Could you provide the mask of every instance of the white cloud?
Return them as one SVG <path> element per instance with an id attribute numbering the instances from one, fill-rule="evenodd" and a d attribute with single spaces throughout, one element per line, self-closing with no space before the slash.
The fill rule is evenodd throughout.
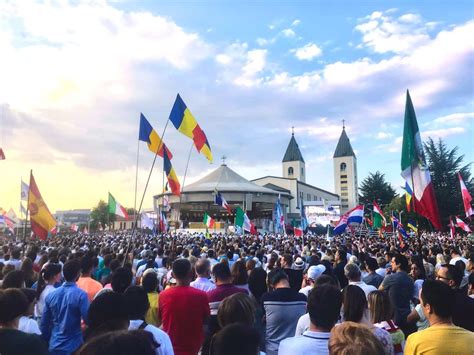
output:
<path id="1" fill-rule="evenodd" d="M 320 47 L 313 43 L 309 43 L 304 46 L 300 48 L 292 50 L 294 52 L 296 57 L 300 60 L 305 60 L 310 61 L 317 57 L 319 57 L 322 53 L 322 51 Z"/>
<path id="2" fill-rule="evenodd" d="M 292 23 L 291 26 L 294 27 L 298 26 L 301 22 L 299 19 L 295 19 Z"/>
<path id="3" fill-rule="evenodd" d="M 448 128 L 433 130 L 421 131 L 421 135 L 423 139 L 431 138 L 436 139 L 441 138 L 445 138 L 449 136 L 462 134 L 466 132 L 466 129 L 463 127 L 450 127 L 452 128 Z"/>
<path id="4" fill-rule="evenodd" d="M 258 84 L 261 80 L 257 75 L 264 70 L 266 63 L 267 50 L 261 49 L 255 49 L 247 52 L 246 64 L 242 68 L 241 73 L 234 81 L 237 85 L 250 87 Z"/>
<path id="5" fill-rule="evenodd" d="M 418 47 L 427 43 L 430 39 L 428 31 L 432 27 L 427 27 L 423 22 L 421 16 L 417 14 L 409 13 L 403 15 L 398 18 L 395 18 L 386 12 L 384 13 L 377 11 L 361 20 L 361 23 L 354 28 L 363 35 L 362 42 L 358 47 L 367 47 L 377 53 L 385 53 L 389 52 L 398 53 L 407 53 Z"/>
<path id="6" fill-rule="evenodd" d="M 474 112 L 466 112 L 464 113 L 455 113 L 443 116 L 438 118 L 434 120 L 435 123 L 442 124 L 458 124 L 463 123 L 467 121 L 472 120 L 474 119 Z"/>
<path id="7" fill-rule="evenodd" d="M 296 34 L 293 30 L 288 28 L 289 29 L 285 29 L 281 31 L 281 34 L 285 37 L 290 38 L 295 36 Z"/>
<path id="8" fill-rule="evenodd" d="M 393 137 L 393 134 L 388 132 L 378 132 L 375 137 L 378 140 L 385 140 L 389 138 Z"/>

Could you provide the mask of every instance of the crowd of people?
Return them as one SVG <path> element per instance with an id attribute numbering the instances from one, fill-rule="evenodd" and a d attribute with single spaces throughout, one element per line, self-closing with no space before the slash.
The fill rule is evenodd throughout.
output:
<path id="1" fill-rule="evenodd" d="M 474 354 L 474 248 L 468 237 L 459 235 L 454 238 L 442 233 L 422 233 L 419 237 L 405 240 L 402 247 L 396 239 L 373 236 L 342 235 L 331 238 L 309 234 L 299 237 L 275 234 L 243 235 L 176 233 L 157 236 L 126 231 L 87 234 L 57 235 L 44 241 L 33 239 L 23 242 L 0 237 L 0 354 L 178 354 L 226 355 L 355 354 Z"/>

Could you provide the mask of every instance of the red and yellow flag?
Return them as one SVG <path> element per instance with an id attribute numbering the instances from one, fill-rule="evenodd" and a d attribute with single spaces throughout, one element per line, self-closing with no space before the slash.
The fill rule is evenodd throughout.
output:
<path id="1" fill-rule="evenodd" d="M 31 229 L 36 236 L 43 240 L 47 238 L 48 233 L 55 227 L 57 223 L 55 219 L 49 210 L 40 193 L 32 173 L 31 173 L 30 177 L 29 192 L 29 196 L 28 196 L 30 216 Z"/>

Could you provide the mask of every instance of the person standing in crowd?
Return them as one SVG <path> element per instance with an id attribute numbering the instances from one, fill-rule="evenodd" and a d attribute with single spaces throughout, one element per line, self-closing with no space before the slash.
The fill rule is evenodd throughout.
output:
<path id="1" fill-rule="evenodd" d="M 278 355 L 287 355 L 300 354 L 304 355 L 317 354 L 328 354 L 328 343 L 330 336 L 330 332 L 340 317 L 340 311 L 342 303 L 342 296 L 340 291 L 337 287 L 330 285 L 321 285 L 312 290 L 309 295 L 307 307 L 310 319 L 310 325 L 309 330 L 305 331 L 302 336 L 293 337 L 282 340 L 279 345 Z"/>
<path id="2" fill-rule="evenodd" d="M 377 290 L 368 294 L 368 306 L 370 313 L 370 319 L 374 326 L 384 329 L 391 335 L 394 348 L 394 355 L 402 355 L 405 342 L 405 335 L 392 319 L 393 317 L 393 309 L 388 294 L 384 291 Z"/>
<path id="3" fill-rule="evenodd" d="M 263 295 L 261 301 L 265 311 L 265 321 L 266 335 L 265 339 L 266 345 L 266 353 L 269 355 L 277 355 L 279 344 L 284 339 L 293 336 L 298 319 L 306 312 L 306 296 L 291 288 L 289 283 L 288 276 L 284 270 L 280 269 L 274 269 L 268 275 L 268 282 L 273 290 Z"/>
<path id="4" fill-rule="evenodd" d="M 394 307 L 394 321 L 403 331 L 406 337 L 417 329 L 415 325 L 407 323 L 407 316 L 411 313 L 410 304 L 414 290 L 414 281 L 408 274 L 408 260 L 404 255 L 396 254 L 391 258 L 391 266 L 392 274 L 386 276 L 383 281 L 379 289 L 388 291 L 391 302 Z"/>
<path id="5" fill-rule="evenodd" d="M 341 248 L 340 248 L 336 251 L 335 258 L 335 263 L 334 272 L 339 282 L 341 289 L 348 285 L 348 281 L 344 272 L 344 267 L 346 266 L 347 262 L 347 255 L 346 251 Z"/>
<path id="6" fill-rule="evenodd" d="M 367 284 L 373 286 L 378 289 L 380 285 L 383 281 L 384 277 L 380 275 L 376 272 L 378 265 L 376 259 L 371 257 L 368 257 L 365 261 L 367 268 L 368 272 L 367 276 L 363 278 L 363 281 Z"/>
<path id="7" fill-rule="evenodd" d="M 149 308 L 145 317 L 145 321 L 149 324 L 159 327 L 161 324 L 159 317 L 159 303 L 158 282 L 158 277 L 156 272 L 152 269 L 145 270 L 145 272 L 141 281 L 142 282 L 142 286 L 147 294 L 150 307 Z"/>
<path id="8" fill-rule="evenodd" d="M 20 318 L 25 314 L 29 306 L 27 298 L 19 289 L 9 289 L 5 290 L 0 290 L 0 355 L 34 354 L 43 355 L 49 354 L 46 343 L 37 335 L 33 334 L 28 334 L 22 331 L 18 330 L 19 322 Z"/>
<path id="9" fill-rule="evenodd" d="M 160 294 L 159 312 L 162 323 L 162 328 L 170 337 L 175 354 L 180 355 L 194 355 L 198 353 L 202 345 L 204 338 L 204 327 L 210 314 L 208 301 L 206 293 L 189 286 L 192 278 L 192 270 L 190 262 L 186 259 L 178 259 L 173 262 L 172 271 L 172 275 L 176 280 L 176 286 L 168 288 Z"/>
<path id="10" fill-rule="evenodd" d="M 92 302 L 96 294 L 103 288 L 101 283 L 95 280 L 91 276 L 93 271 L 93 267 L 94 263 L 92 258 L 88 256 L 84 256 L 81 260 L 81 276 L 77 282 L 78 287 L 83 290 L 87 293 L 89 302 Z"/>
<path id="11" fill-rule="evenodd" d="M 358 265 L 353 263 L 348 263 L 344 268 L 344 274 L 345 276 L 348 280 L 349 285 L 355 285 L 361 288 L 364 292 L 367 298 L 369 293 L 377 290 L 374 286 L 368 285 L 365 282 L 361 281 L 361 273 L 360 269 Z"/>
<path id="12" fill-rule="evenodd" d="M 412 334 L 408 337 L 405 348 L 405 354 L 415 355 L 420 354 L 443 354 L 472 355 L 474 352 L 474 333 L 453 324 L 452 319 L 453 312 L 455 305 L 455 291 L 444 282 L 438 281 L 426 280 L 423 284 L 421 292 L 421 303 L 424 313 L 430 324 L 429 328 Z"/>
<path id="13" fill-rule="evenodd" d="M 384 348 L 379 339 L 377 339 L 367 326 L 353 322 L 344 322 L 344 323 L 332 329 L 329 344 L 329 355 L 350 355 L 354 354 L 367 355 L 379 355 L 384 353 Z"/>
<path id="14" fill-rule="evenodd" d="M 16 270 L 20 270 L 22 262 L 21 262 L 20 258 L 21 254 L 21 250 L 17 248 L 16 248 L 12 250 L 10 259 L 4 262 L 4 265 L 13 265 L 15 269 Z"/>
<path id="15" fill-rule="evenodd" d="M 461 269 L 451 264 L 443 264 L 438 270 L 436 279 L 447 284 L 449 286 L 454 290 L 455 297 L 452 318 L 454 324 L 470 331 L 474 332 L 474 299 L 470 298 L 465 290 L 459 288 L 463 277 L 463 273 Z"/>
<path id="16" fill-rule="evenodd" d="M 141 330 L 135 331 L 117 331 L 101 335 L 92 339 L 91 341 L 86 343 L 77 353 L 76 355 L 94 355 L 117 354 L 125 354 L 156 355 L 156 351 L 157 345 L 151 333 Z"/>
<path id="17" fill-rule="evenodd" d="M 233 323 L 220 330 L 213 339 L 211 346 L 211 355 L 255 355 L 259 354 L 259 334 L 255 329 L 241 323 Z"/>
<path id="18" fill-rule="evenodd" d="M 317 279 L 323 274 L 326 269 L 324 265 L 320 264 L 318 265 L 314 265 L 309 267 L 307 273 L 304 278 L 303 283 L 305 286 L 301 285 L 304 286 L 298 291 L 308 297 L 309 293 L 313 288 Z"/>
<path id="19" fill-rule="evenodd" d="M 245 290 L 249 293 L 248 277 L 248 274 L 246 269 L 245 262 L 242 260 L 238 260 L 232 265 L 231 272 L 232 278 L 232 282 L 236 287 L 241 288 Z"/>
<path id="20" fill-rule="evenodd" d="M 49 342 L 49 351 L 53 354 L 70 354 L 77 350 L 83 342 L 83 338 L 81 328 L 81 318 L 87 325 L 87 314 L 89 305 L 87 293 L 77 287 L 76 282 L 80 275 L 81 266 L 79 260 L 72 260 L 64 264 L 63 271 L 65 281 L 62 286 L 52 292 L 46 297 L 44 310 L 42 316 L 40 328 L 43 338 Z"/>
<path id="21" fill-rule="evenodd" d="M 124 293 L 125 300 L 129 315 L 129 330 L 137 330 L 139 329 L 147 331 L 153 334 L 155 340 L 158 345 L 156 349 L 156 355 L 172 355 L 174 354 L 172 345 L 169 336 L 163 331 L 152 324 L 148 324 L 145 320 L 145 316 L 150 306 L 146 292 L 141 286 L 130 286 Z"/>
<path id="22" fill-rule="evenodd" d="M 18 329 L 26 333 L 33 334 L 42 335 L 38 325 L 37 321 L 33 318 L 36 301 L 36 291 L 30 288 L 22 288 L 21 291 L 26 297 L 28 301 L 28 307 L 26 311 L 20 319 L 19 322 Z"/>
<path id="23" fill-rule="evenodd" d="M 293 262 L 293 256 L 290 254 L 283 254 L 279 259 L 281 269 L 283 269 L 288 276 L 289 286 L 290 284 L 291 289 L 296 290 L 294 291 L 299 291 L 301 287 L 303 279 L 303 270 L 301 269 L 297 270 L 292 268 Z"/>
<path id="24" fill-rule="evenodd" d="M 46 298 L 51 292 L 55 290 L 55 286 L 61 279 L 61 274 L 62 268 L 60 264 L 48 263 L 40 272 L 36 292 L 37 290 L 37 302 L 35 308 L 35 315 L 39 320 L 43 313 Z"/>
<path id="25" fill-rule="evenodd" d="M 216 286 L 210 279 L 211 268 L 211 264 L 209 260 L 204 258 L 200 258 L 195 265 L 195 271 L 198 277 L 192 282 L 191 282 L 190 286 L 203 291 L 206 292 L 213 290 Z"/>

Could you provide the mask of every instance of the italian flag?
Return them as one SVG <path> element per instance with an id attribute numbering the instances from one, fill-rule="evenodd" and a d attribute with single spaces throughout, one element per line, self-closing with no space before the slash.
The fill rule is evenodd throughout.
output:
<path id="1" fill-rule="evenodd" d="M 212 218 L 206 213 L 205 212 L 203 222 L 206 226 L 206 228 L 211 228 L 213 227 L 215 222 L 213 218 Z"/>
<path id="2" fill-rule="evenodd" d="M 128 220 L 129 217 L 127 212 L 125 208 L 117 202 L 115 198 L 109 193 L 108 200 L 108 213 L 116 215 L 122 217 L 127 220 Z"/>
<path id="3" fill-rule="evenodd" d="M 432 183 L 430 173 L 426 165 L 421 138 L 413 105 L 408 91 L 407 90 L 404 124 L 401 164 L 402 176 L 412 189 L 413 195 L 415 212 L 427 218 L 433 225 L 438 230 L 442 229 L 438 208 Z"/>
<path id="4" fill-rule="evenodd" d="M 253 234 L 256 234 L 256 230 L 254 225 L 252 224 L 250 220 L 246 214 L 241 208 L 237 206 L 236 211 L 235 225 L 240 227 L 245 231 L 247 231 Z"/>
<path id="5" fill-rule="evenodd" d="M 386 220 L 382 212 L 382 211 L 376 202 L 374 200 L 373 205 L 373 227 L 376 228 L 380 228 L 386 225 Z"/>

